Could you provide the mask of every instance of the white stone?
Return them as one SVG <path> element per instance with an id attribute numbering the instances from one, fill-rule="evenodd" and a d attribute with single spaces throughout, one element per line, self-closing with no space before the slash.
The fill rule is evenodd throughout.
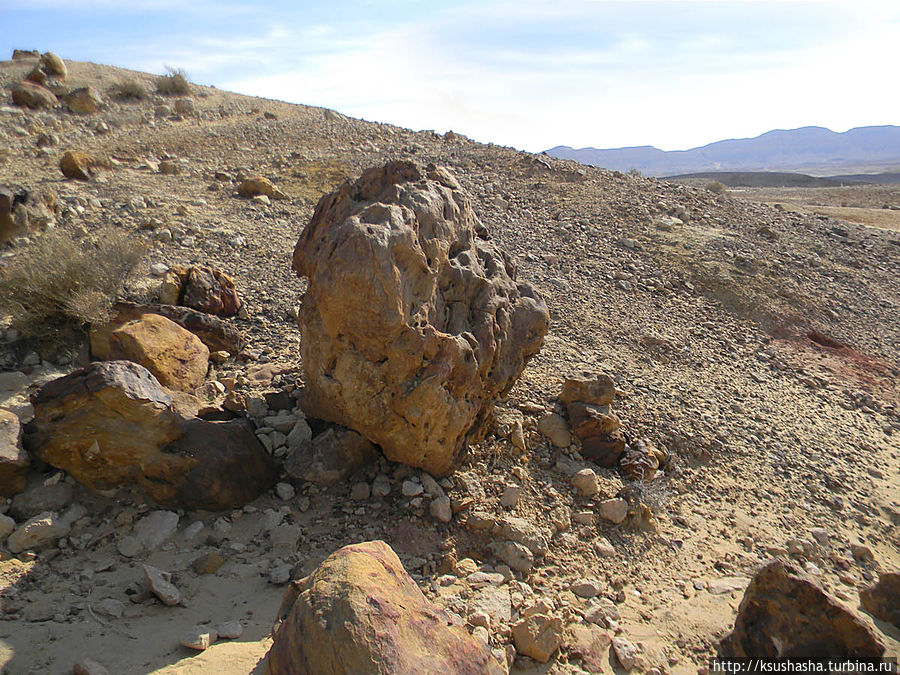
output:
<path id="1" fill-rule="evenodd" d="M 598 508 L 599 514 L 602 518 L 615 524 L 619 524 L 623 522 L 627 516 L 628 512 L 628 503 L 625 499 L 619 498 L 613 498 L 599 503 Z"/>

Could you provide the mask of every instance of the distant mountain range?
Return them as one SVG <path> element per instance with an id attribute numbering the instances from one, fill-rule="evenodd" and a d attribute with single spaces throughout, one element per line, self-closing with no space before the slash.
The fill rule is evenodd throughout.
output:
<path id="1" fill-rule="evenodd" d="M 566 146 L 558 146 L 546 151 L 549 155 L 609 169 L 624 171 L 635 169 L 646 175 L 661 176 L 689 173 L 727 171 L 802 171 L 815 175 L 828 175 L 836 173 L 869 173 L 900 168 L 900 126 L 885 125 L 854 128 L 840 134 L 823 127 L 812 126 L 789 130 L 772 130 L 754 138 L 725 140 L 683 151 L 666 151 L 650 146 L 603 149 L 588 148 L 576 149 Z"/>

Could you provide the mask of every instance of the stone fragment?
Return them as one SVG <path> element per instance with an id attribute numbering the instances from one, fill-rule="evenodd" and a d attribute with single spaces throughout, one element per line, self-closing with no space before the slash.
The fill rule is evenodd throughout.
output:
<path id="1" fill-rule="evenodd" d="M 284 465 L 284 469 L 288 475 L 322 485 L 333 485 L 348 478 L 375 459 L 378 450 L 371 443 L 353 430 L 336 427 L 331 427 L 308 442 L 303 443 L 288 456 Z"/>
<path id="2" fill-rule="evenodd" d="M 332 675 L 382 675 L 389 673 L 496 675 L 503 672 L 487 647 L 475 640 L 460 626 L 455 625 L 447 614 L 430 602 L 407 574 L 396 555 L 383 541 L 348 545 L 328 557 L 310 577 L 301 592 L 292 587 L 287 593 L 279 615 L 286 617 L 276 632 L 265 666 L 266 675 L 292 675 L 298 673 L 328 673 Z"/>
<path id="3" fill-rule="evenodd" d="M 32 81 L 24 80 L 14 85 L 12 89 L 12 97 L 13 103 L 20 106 L 34 109 L 41 108 L 51 108 L 58 103 L 57 97 L 48 89 Z"/>
<path id="4" fill-rule="evenodd" d="M 5 542 L 6 538 L 16 529 L 16 521 L 12 518 L 5 514 L 0 514 L 0 543 Z"/>
<path id="5" fill-rule="evenodd" d="M 228 639 L 239 639 L 243 634 L 243 625 L 238 621 L 229 621 L 218 625 L 215 631 L 219 638 Z"/>
<path id="6" fill-rule="evenodd" d="M 584 371 L 568 376 L 564 382 L 559 398 L 565 404 L 577 402 L 599 406 L 606 406 L 612 403 L 616 396 L 614 380 L 607 374 L 595 371 Z"/>
<path id="7" fill-rule="evenodd" d="M 347 425 L 379 445 L 389 459 L 425 469 L 434 476 L 444 476 L 458 466 L 468 441 L 481 439 L 488 431 L 494 400 L 509 390 L 530 358 L 539 351 L 550 318 L 545 303 L 530 285 L 516 281 L 514 263 L 489 240 L 459 185 L 446 169 L 431 166 L 423 170 L 408 162 L 395 162 L 369 171 L 322 199 L 294 249 L 293 269 L 310 281 L 300 309 L 301 351 L 307 386 L 302 402 L 306 415 Z"/>
<path id="8" fill-rule="evenodd" d="M 68 534 L 70 530 L 71 524 L 50 511 L 35 516 L 17 528 L 7 539 L 7 548 L 13 553 L 18 553 L 25 550 L 31 550 L 45 546 Z"/>
<path id="9" fill-rule="evenodd" d="M 496 534 L 502 538 L 524 545 L 537 556 L 542 556 L 547 552 L 548 546 L 547 537 L 541 528 L 524 518 L 508 516 L 499 521 L 499 528 Z"/>
<path id="10" fill-rule="evenodd" d="M 133 361 L 147 368 L 163 386 L 180 391 L 190 392 L 199 387 L 205 380 L 208 368 L 209 350 L 198 337 L 167 318 L 154 314 L 147 314 L 125 324 L 110 333 L 110 358 Z"/>
<path id="11" fill-rule="evenodd" d="M 860 619 L 829 596 L 813 581 L 794 566 L 779 560 L 774 560 L 762 567 L 753 578 L 746 591 L 739 607 L 734 629 L 720 642 L 718 652 L 720 657 L 758 657 L 829 658 L 881 657 L 886 646 Z"/>
<path id="12" fill-rule="evenodd" d="M 519 572 L 527 573 L 532 569 L 534 562 L 534 556 L 531 550 L 527 547 L 519 543 L 512 541 L 504 541 L 500 542 L 493 542 L 488 545 L 489 551 L 497 558 L 505 563 L 512 569 Z"/>
<path id="13" fill-rule="evenodd" d="M 10 505 L 9 513 L 19 521 L 23 521 L 43 512 L 62 512 L 73 500 L 73 487 L 66 482 L 58 482 L 48 485 L 37 485 L 14 497 Z"/>
<path id="14" fill-rule="evenodd" d="M 46 52 L 40 56 L 40 65 L 48 74 L 61 80 L 65 80 L 67 76 L 67 68 L 64 61 L 57 55 L 51 52 Z"/>
<path id="15" fill-rule="evenodd" d="M 146 580 L 149 585 L 151 591 L 167 606 L 174 606 L 179 604 L 182 598 L 179 590 L 171 582 L 171 574 L 150 565 L 144 565 L 143 567 Z"/>
<path id="16" fill-rule="evenodd" d="M 606 436 L 621 428 L 621 423 L 618 417 L 609 410 L 609 406 L 599 406 L 576 401 L 567 404 L 567 411 L 573 434 L 581 440 L 596 436 Z"/>
<path id="17" fill-rule="evenodd" d="M 570 588 L 575 595 L 584 598 L 593 598 L 600 594 L 603 590 L 603 583 L 596 579 L 581 579 L 574 581 Z"/>
<path id="18" fill-rule="evenodd" d="M 881 574 L 876 584 L 863 588 L 860 592 L 860 603 L 863 609 L 877 619 L 887 622 L 900 629 L 900 572 L 886 572 Z"/>
<path id="19" fill-rule="evenodd" d="M 219 637 L 216 630 L 206 627 L 198 626 L 192 628 L 185 633 L 180 640 L 180 644 L 185 647 L 196 650 L 201 651 L 208 649 Z"/>
<path id="20" fill-rule="evenodd" d="M 587 624 L 573 624 L 567 628 L 568 635 L 566 640 L 569 659 L 579 659 L 583 668 L 590 673 L 601 673 L 606 671 L 606 667 L 609 663 L 608 656 L 608 650 L 611 641 L 608 633 L 598 626 Z"/>
<path id="21" fill-rule="evenodd" d="M 225 563 L 225 559 L 219 552 L 211 552 L 201 556 L 192 561 L 191 566 L 195 573 L 201 575 L 214 574 Z"/>
<path id="22" fill-rule="evenodd" d="M 440 522 L 445 523 L 451 522 L 453 514 L 451 499 L 445 495 L 435 498 L 429 505 L 429 512 L 431 516 Z"/>
<path id="23" fill-rule="evenodd" d="M 295 495 L 295 489 L 291 484 L 283 482 L 278 482 L 275 487 L 276 494 L 282 501 L 290 501 Z"/>
<path id="24" fill-rule="evenodd" d="M 11 497 L 20 493 L 25 490 L 27 479 L 27 474 L 30 464 L 30 458 L 22 445 L 22 428 L 18 416 L 8 410 L 0 409 L 0 496 Z"/>
<path id="25" fill-rule="evenodd" d="M 598 494 L 600 490 L 598 479 L 596 473 L 591 469 L 587 468 L 577 472 L 571 480 L 572 484 L 579 492 L 582 497 L 591 498 Z"/>
<path id="26" fill-rule="evenodd" d="M 628 503 L 624 498 L 614 498 L 600 502 L 597 506 L 598 514 L 604 519 L 615 524 L 621 524 L 627 516 L 629 508 Z"/>
<path id="27" fill-rule="evenodd" d="M 593 436 L 582 439 L 581 453 L 584 458 L 590 460 L 603 467 L 609 468 L 616 467 L 626 447 L 626 440 L 621 430 L 617 430 L 609 434 Z"/>
<path id="28" fill-rule="evenodd" d="M 86 181 L 102 169 L 107 168 L 108 164 L 86 153 L 73 151 L 65 151 L 59 162 L 60 169 L 66 178 Z"/>
<path id="29" fill-rule="evenodd" d="M 93 87 L 89 86 L 76 89 L 65 95 L 63 99 L 70 111 L 79 114 L 93 114 L 98 112 L 103 104 L 103 100 L 97 91 Z"/>
<path id="30" fill-rule="evenodd" d="M 631 670 L 635 666 L 637 657 L 637 649 L 633 644 L 624 638 L 615 636 L 612 640 L 612 649 L 617 659 L 625 671 Z"/>
<path id="31" fill-rule="evenodd" d="M 225 317 L 236 316 L 242 307 L 233 279 L 222 271 L 207 265 L 194 265 L 189 267 L 177 266 L 170 268 L 166 273 L 161 284 L 159 294 L 160 302 L 164 304 L 185 306 L 209 314 Z"/>
<path id="32" fill-rule="evenodd" d="M 571 434 L 566 421 L 563 417 L 555 413 L 547 413 L 539 419 L 538 428 L 541 433 L 550 440 L 553 445 L 560 448 L 568 448 L 572 440 Z"/>
<path id="33" fill-rule="evenodd" d="M 560 645 L 563 627 L 561 620 L 542 614 L 531 614 L 512 627 L 512 635 L 516 651 L 541 663 L 547 663 Z"/>
<path id="34" fill-rule="evenodd" d="M 144 550 L 153 551 L 157 549 L 176 532 L 179 519 L 178 514 L 170 511 L 154 511 L 143 517 L 134 527 L 132 535 Z"/>
<path id="35" fill-rule="evenodd" d="M 269 179 L 261 176 L 244 179 L 238 186 L 238 194 L 243 197 L 250 198 L 260 195 L 263 195 L 272 199 L 283 200 L 288 199 L 288 196 L 274 185 Z"/>

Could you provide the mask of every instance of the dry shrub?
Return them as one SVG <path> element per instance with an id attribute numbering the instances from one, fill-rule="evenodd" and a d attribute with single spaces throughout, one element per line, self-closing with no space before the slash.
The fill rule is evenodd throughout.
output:
<path id="1" fill-rule="evenodd" d="M 117 98 L 123 100 L 142 100 L 146 98 L 148 94 L 144 85 L 134 79 L 127 79 L 115 85 L 113 89 L 113 95 Z"/>
<path id="2" fill-rule="evenodd" d="M 23 334 L 39 338 L 51 338 L 61 330 L 107 321 L 117 294 L 144 255 L 145 249 L 143 244 L 124 233 L 113 230 L 102 230 L 95 240 L 77 242 L 68 234 L 57 230 L 46 233 L 0 267 L 0 315 L 10 315 L 13 323 Z"/>
<path id="3" fill-rule="evenodd" d="M 716 180 L 711 182 L 706 185 L 706 189 L 716 194 L 723 194 L 726 190 L 726 186 L 721 182 Z"/>
<path id="4" fill-rule="evenodd" d="M 157 86 L 157 91 L 161 94 L 168 96 L 184 96 L 192 94 L 190 84 L 187 78 L 187 74 L 183 69 L 166 66 L 168 74 L 159 77 L 156 82 Z"/>

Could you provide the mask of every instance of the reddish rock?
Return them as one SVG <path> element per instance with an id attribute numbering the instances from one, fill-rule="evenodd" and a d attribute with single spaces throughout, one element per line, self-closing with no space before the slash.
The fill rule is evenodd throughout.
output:
<path id="1" fill-rule="evenodd" d="M 812 580 L 790 564 L 776 560 L 767 564 L 758 571 L 747 588 L 739 608 L 734 628 L 720 643 L 718 652 L 720 657 L 757 657 L 830 658 L 882 657 L 886 646 L 860 619 L 829 596 Z"/>
<path id="2" fill-rule="evenodd" d="M 308 389 L 302 403 L 308 416 L 329 420 L 353 429 L 380 446 L 389 459 L 426 469 L 433 475 L 446 475 L 459 464 L 466 444 L 483 437 L 489 429 L 494 401 L 510 389 L 527 363 L 541 348 L 550 318 L 545 303 L 530 285 L 517 281 L 514 263 L 488 237 L 459 184 L 446 169 L 433 166 L 423 169 L 409 162 L 396 162 L 370 170 L 321 199 L 294 251 L 293 270 L 310 281 L 299 315 L 302 359 Z"/>
<path id="3" fill-rule="evenodd" d="M 608 406 L 602 406 L 576 401 L 567 404 L 567 410 L 573 434 L 581 440 L 594 436 L 608 435 L 621 428 L 621 421 L 610 411 Z"/>
<path id="4" fill-rule="evenodd" d="M 582 440 L 581 454 L 587 459 L 603 467 L 612 468 L 616 466 L 625 450 L 626 442 L 621 429 L 609 434 L 589 437 Z"/>
<path id="5" fill-rule="evenodd" d="M 40 108 L 51 108 L 57 104 L 58 100 L 56 96 L 48 89 L 32 81 L 24 80 L 15 85 L 12 90 L 12 99 L 14 104 L 21 106 L 35 109 Z"/>
<path id="6" fill-rule="evenodd" d="M 266 675 L 390 675 L 402 673 L 421 675 L 492 675 L 504 672 L 486 647 L 470 636 L 465 629 L 452 623 L 449 616 L 428 600 L 406 572 L 396 555 L 385 542 L 374 541 L 346 546 L 329 556 L 309 578 L 302 592 L 292 586 L 286 597 L 283 610 L 287 615 L 275 634 L 265 665 Z"/>
<path id="7" fill-rule="evenodd" d="M 89 86 L 76 89 L 64 96 L 63 99 L 70 111 L 79 114 L 93 114 L 99 111 L 103 102 L 101 96 L 94 88 Z"/>

